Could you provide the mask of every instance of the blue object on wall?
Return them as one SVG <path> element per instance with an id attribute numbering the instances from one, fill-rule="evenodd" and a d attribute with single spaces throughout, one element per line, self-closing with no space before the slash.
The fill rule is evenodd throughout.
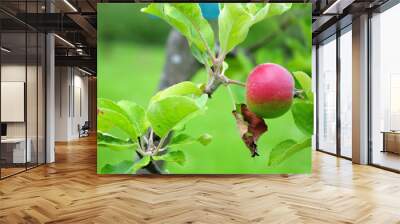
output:
<path id="1" fill-rule="evenodd" d="M 218 18 L 219 14 L 219 8 L 218 3 L 199 3 L 203 17 L 207 19 L 208 20 L 214 20 Z M 157 16 L 151 15 L 146 15 L 151 19 L 159 19 Z"/>
<path id="2" fill-rule="evenodd" d="M 219 14 L 219 8 L 218 3 L 199 3 L 202 13 L 203 17 L 209 20 L 214 20 L 218 18 Z"/>

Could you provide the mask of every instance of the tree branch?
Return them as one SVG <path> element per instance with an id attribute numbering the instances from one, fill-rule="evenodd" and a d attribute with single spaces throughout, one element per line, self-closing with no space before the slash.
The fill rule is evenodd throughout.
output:
<path id="1" fill-rule="evenodd" d="M 218 79 L 214 78 L 216 77 L 214 75 L 211 79 L 211 80 L 207 85 L 204 91 L 204 93 L 208 95 L 208 96 L 210 99 L 212 95 L 218 88 L 222 83 L 222 81 Z"/>

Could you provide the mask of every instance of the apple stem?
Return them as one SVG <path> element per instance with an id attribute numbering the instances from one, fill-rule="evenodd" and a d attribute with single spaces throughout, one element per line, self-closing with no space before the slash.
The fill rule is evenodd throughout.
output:
<path id="1" fill-rule="evenodd" d="M 233 84 L 238 85 L 244 87 L 246 87 L 246 84 L 242 82 L 236 80 L 228 79 L 227 82 L 229 84 Z"/>

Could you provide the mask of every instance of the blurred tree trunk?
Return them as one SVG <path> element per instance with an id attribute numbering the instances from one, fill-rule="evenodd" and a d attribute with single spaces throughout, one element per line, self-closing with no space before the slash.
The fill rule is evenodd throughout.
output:
<path id="1" fill-rule="evenodd" d="M 166 57 L 165 64 L 159 85 L 159 89 L 163 89 L 170 86 L 183 81 L 190 80 L 202 66 L 196 59 L 192 56 L 190 48 L 186 39 L 180 33 L 175 30 L 171 30 L 169 34 L 166 46 Z"/>

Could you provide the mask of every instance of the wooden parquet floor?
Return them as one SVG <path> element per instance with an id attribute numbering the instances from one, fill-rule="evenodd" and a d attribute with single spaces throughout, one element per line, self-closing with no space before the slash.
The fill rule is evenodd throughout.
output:
<path id="1" fill-rule="evenodd" d="M 43 166 L 4 180 L 0 181 L 0 223 L 117 223 L 169 223 L 173 224 L 186 223 L 211 223 L 215 224 L 234 223 L 368 223 L 375 224 L 400 223 L 400 175 L 368 166 L 351 165 L 351 162 L 318 152 L 314 153 L 313 175 L 292 175 L 288 176 L 274 175 L 182 176 L 97 176 L 96 171 L 96 147 L 94 138 L 87 138 L 81 141 L 57 145 L 57 163 Z"/>

